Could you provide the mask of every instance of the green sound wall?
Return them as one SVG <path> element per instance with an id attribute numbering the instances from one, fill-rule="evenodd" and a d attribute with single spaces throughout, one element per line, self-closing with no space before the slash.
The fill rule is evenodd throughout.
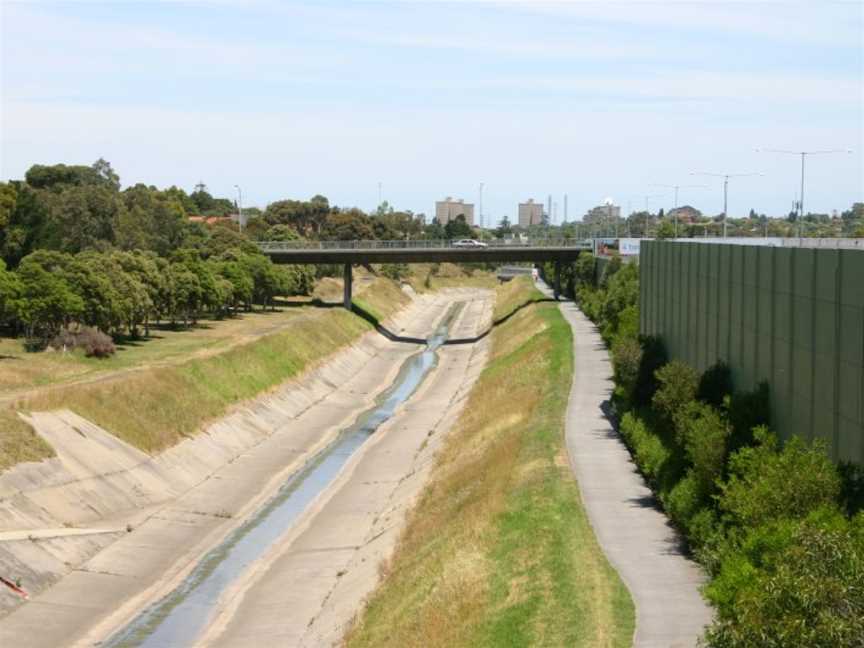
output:
<path id="1" fill-rule="evenodd" d="M 662 337 L 671 358 L 681 359 L 701 371 L 721 359 L 729 365 L 736 389 L 751 390 L 764 379 L 771 388 L 773 429 L 784 439 L 795 433 L 805 439 L 824 438 L 834 458 L 864 463 L 864 251 L 795 248 L 679 242 L 644 241 L 640 253 L 640 332 Z"/>

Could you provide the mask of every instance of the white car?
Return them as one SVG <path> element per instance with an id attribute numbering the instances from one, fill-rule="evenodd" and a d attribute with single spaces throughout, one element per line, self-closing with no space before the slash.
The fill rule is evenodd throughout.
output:
<path id="1" fill-rule="evenodd" d="M 484 248 L 488 247 L 486 243 L 471 239 L 462 239 L 451 242 L 451 247 L 466 248 Z"/>

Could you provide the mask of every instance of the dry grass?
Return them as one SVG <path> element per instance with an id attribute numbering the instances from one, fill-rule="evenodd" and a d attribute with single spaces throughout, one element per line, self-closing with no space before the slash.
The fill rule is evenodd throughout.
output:
<path id="1" fill-rule="evenodd" d="M 466 409 L 436 460 L 432 480 L 410 515 L 393 558 L 381 571 L 385 577 L 345 640 L 349 647 L 380 646 L 629 646 L 634 624 L 632 603 L 626 590 L 601 553 L 582 508 L 577 487 L 566 461 L 562 462 L 564 414 L 572 372 L 571 331 L 553 304 L 542 304 L 520 311 L 493 333 L 493 356 L 470 395 Z M 499 309 L 504 314 L 537 295 L 528 281 L 514 281 L 499 289 Z"/>
<path id="2" fill-rule="evenodd" d="M 273 388 L 353 341 L 371 328 L 365 321 L 340 308 L 320 309 L 308 308 L 303 317 L 295 317 L 277 331 L 228 348 L 222 352 L 191 358 L 186 361 L 114 374 L 108 373 L 101 379 L 78 384 L 60 385 L 19 401 L 12 407 L 0 410 L 0 471 L 25 460 L 37 460 L 51 454 L 51 448 L 15 416 L 15 410 L 34 411 L 68 408 L 94 422 L 125 441 L 147 452 L 158 452 L 197 432 L 209 421 L 223 415 L 234 405 Z M 388 280 L 379 280 L 369 287 L 365 294 L 386 318 L 408 300 L 401 290 Z"/>
<path id="3" fill-rule="evenodd" d="M 470 287 L 494 289 L 497 284 L 496 276 L 494 271 L 470 268 L 451 263 L 443 263 L 437 264 L 426 263 L 409 265 L 410 274 L 406 280 L 416 292 L 420 293 L 453 287 Z"/>
<path id="4" fill-rule="evenodd" d="M 0 472 L 18 463 L 30 461 L 37 461 L 48 458 L 54 455 L 53 449 L 34 432 L 32 428 L 19 418 L 13 410 L 0 410 Z"/>

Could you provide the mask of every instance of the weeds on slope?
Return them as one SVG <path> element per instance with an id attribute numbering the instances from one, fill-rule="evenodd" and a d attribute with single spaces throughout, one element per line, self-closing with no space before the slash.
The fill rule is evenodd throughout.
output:
<path id="1" fill-rule="evenodd" d="M 601 553 L 581 505 L 578 489 L 567 462 L 563 436 L 564 416 L 572 374 L 571 331 L 554 304 L 538 304 L 518 312 L 493 332 L 491 360 L 474 386 L 460 420 L 437 457 L 430 483 L 411 513 L 392 559 L 382 567 L 383 580 L 345 640 L 349 647 L 378 646 L 630 646 L 633 629 L 633 607 L 627 591 Z M 541 297 L 527 280 L 515 280 L 499 289 L 499 303 L 509 313 L 521 303 Z"/>

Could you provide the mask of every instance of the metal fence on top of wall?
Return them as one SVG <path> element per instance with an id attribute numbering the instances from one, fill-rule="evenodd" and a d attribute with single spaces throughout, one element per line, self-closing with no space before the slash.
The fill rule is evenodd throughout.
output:
<path id="1" fill-rule="evenodd" d="M 729 365 L 736 390 L 750 390 L 763 380 L 770 385 L 772 404 L 772 427 L 783 439 L 795 434 L 807 439 L 824 438 L 834 459 L 864 463 L 864 250 L 787 248 L 738 245 L 713 245 L 685 242 L 644 241 L 640 253 L 640 332 L 662 337 L 671 358 L 683 360 L 701 371 L 722 359 Z"/>

